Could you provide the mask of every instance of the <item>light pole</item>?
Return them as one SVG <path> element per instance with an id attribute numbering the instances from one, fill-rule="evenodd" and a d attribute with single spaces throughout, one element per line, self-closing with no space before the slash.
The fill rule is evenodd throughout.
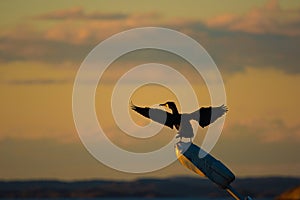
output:
<path id="1" fill-rule="evenodd" d="M 199 147 L 191 142 L 187 143 L 181 141 L 176 143 L 175 147 L 176 155 L 181 164 L 189 169 L 193 171 L 201 176 L 205 176 L 220 187 L 228 192 L 233 197 L 238 200 L 251 200 L 252 198 L 248 196 L 244 197 L 234 190 L 230 184 L 232 182 L 236 179 L 233 173 L 221 162 L 208 153 L 203 150 Z"/>

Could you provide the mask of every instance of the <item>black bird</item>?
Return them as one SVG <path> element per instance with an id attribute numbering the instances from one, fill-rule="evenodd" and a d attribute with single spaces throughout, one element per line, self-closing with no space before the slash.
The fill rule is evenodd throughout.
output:
<path id="1" fill-rule="evenodd" d="M 165 106 L 173 111 L 171 113 L 161 109 L 145 107 L 140 107 L 135 105 L 131 103 L 131 108 L 138 113 L 154 121 L 164 125 L 172 129 L 174 127 L 179 131 L 177 137 L 182 138 L 182 137 L 191 139 L 194 135 L 192 127 L 190 121 L 194 120 L 198 121 L 199 125 L 203 128 L 214 122 L 219 118 L 225 114 L 228 110 L 226 106 L 222 105 L 218 107 L 202 107 L 198 110 L 191 113 L 185 113 L 181 114 L 179 113 L 175 103 L 170 101 L 158 105 Z"/>

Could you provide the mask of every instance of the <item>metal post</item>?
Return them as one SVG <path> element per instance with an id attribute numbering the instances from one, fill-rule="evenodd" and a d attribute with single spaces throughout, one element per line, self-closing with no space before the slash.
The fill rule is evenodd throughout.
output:
<path id="1" fill-rule="evenodd" d="M 235 190 L 229 185 L 226 190 L 229 194 L 237 200 L 244 200 L 244 197 L 243 197 Z"/>

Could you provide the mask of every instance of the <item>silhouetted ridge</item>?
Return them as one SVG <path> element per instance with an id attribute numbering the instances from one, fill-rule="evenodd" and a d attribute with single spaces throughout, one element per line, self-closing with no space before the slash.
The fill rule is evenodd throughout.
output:
<path id="1" fill-rule="evenodd" d="M 188 177 L 173 177 L 175 178 L 161 179 L 142 179 L 131 181 L 103 181 L 99 180 L 87 181 L 49 181 L 45 180 L 41 181 L 0 181 L 0 198 L 54 198 L 66 198 L 70 197 L 74 198 L 115 197 L 184 197 L 205 197 L 209 198 L 218 197 L 224 197 L 229 195 L 207 179 Z M 273 198 L 285 191 L 291 188 L 298 186 L 300 182 L 300 178 L 292 178 L 273 177 L 269 178 L 251 178 L 237 179 L 233 184 L 243 195 L 250 195 L 254 198 Z"/>

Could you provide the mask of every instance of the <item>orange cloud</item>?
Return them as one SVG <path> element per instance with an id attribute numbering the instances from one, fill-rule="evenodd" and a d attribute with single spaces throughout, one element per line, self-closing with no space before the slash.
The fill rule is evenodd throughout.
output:
<path id="1" fill-rule="evenodd" d="M 257 119 L 249 118 L 242 118 L 239 122 L 230 120 L 232 121 L 227 120 L 224 128 L 223 133 L 225 139 L 232 139 L 237 138 L 250 137 L 256 140 L 256 144 L 276 144 L 293 142 L 298 143 L 300 142 L 300 124 L 298 123 L 291 125 L 289 125 L 282 120 L 279 115 L 278 118 L 273 120 L 274 119 L 265 119 L 261 118 Z"/>
<path id="2" fill-rule="evenodd" d="M 158 12 L 132 13 L 119 17 L 112 17 L 118 13 L 109 13 L 89 12 L 80 7 L 78 7 L 55 11 L 34 17 L 35 20 L 28 21 L 19 26 L 19 25 L 0 32 L 0 62 L 5 62 L 25 60 L 31 60 L 55 63 L 68 62 L 81 62 L 88 53 L 95 45 L 114 34 L 136 27 L 153 26 L 170 28 L 187 34 L 202 44 L 208 51 L 214 59 L 217 64 L 221 64 L 224 71 L 234 72 L 245 68 L 245 66 L 266 67 L 278 68 L 289 73 L 299 73 L 299 59 L 297 59 L 300 37 L 278 36 L 278 30 L 283 34 L 297 30 L 297 25 L 287 29 L 277 29 L 295 21 L 298 15 L 296 10 L 287 15 L 288 10 L 282 10 L 275 0 L 260 8 L 253 9 L 243 16 L 239 16 L 230 14 L 220 16 L 205 22 L 193 19 L 169 19 L 165 18 Z M 258 35 L 252 33 L 268 33 Z M 271 21 L 277 22 L 272 24 Z"/>
<path id="3" fill-rule="evenodd" d="M 127 14 L 117 13 L 106 13 L 98 12 L 86 13 L 82 7 L 75 7 L 67 9 L 56 11 L 48 13 L 35 17 L 36 19 L 49 20 L 89 20 L 87 19 L 96 20 L 118 20 L 127 18 L 128 16 Z"/>
<path id="4" fill-rule="evenodd" d="M 263 7 L 254 8 L 245 14 L 240 16 L 241 15 L 227 14 L 221 15 L 206 21 L 205 23 L 208 27 L 217 28 L 224 28 L 231 31 L 240 31 L 249 33 L 260 34 L 275 34 L 291 36 L 300 36 L 300 28 L 299 24 L 300 16 L 300 9 L 293 9 L 285 10 L 280 7 L 277 0 L 269 0 Z"/>
<path id="5" fill-rule="evenodd" d="M 157 19 L 161 18 L 161 15 L 155 12 L 143 13 L 138 13 L 127 15 L 128 14 L 108 13 L 98 13 L 100 12 L 88 13 L 84 12 L 82 8 L 72 8 L 70 9 L 62 10 L 49 13 L 37 17 L 38 19 L 49 20 L 57 19 L 61 20 L 55 25 L 46 30 L 44 34 L 45 39 L 57 41 L 62 41 L 71 43 L 75 44 L 92 43 L 96 41 L 98 42 L 118 32 L 126 30 L 130 28 L 144 26 L 150 26 L 157 25 Z"/>

